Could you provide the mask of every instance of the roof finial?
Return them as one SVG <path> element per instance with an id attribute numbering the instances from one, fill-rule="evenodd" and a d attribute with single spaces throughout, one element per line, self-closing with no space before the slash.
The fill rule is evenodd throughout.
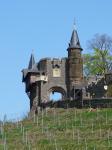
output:
<path id="1" fill-rule="evenodd" d="M 74 18 L 73 29 L 74 30 L 76 30 L 76 20 L 74 16 Z"/>
<path id="2" fill-rule="evenodd" d="M 32 49 L 32 54 L 34 54 L 34 49 Z"/>

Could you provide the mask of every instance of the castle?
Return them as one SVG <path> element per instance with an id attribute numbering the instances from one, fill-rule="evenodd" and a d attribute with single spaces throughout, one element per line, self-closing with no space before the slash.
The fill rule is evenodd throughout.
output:
<path id="1" fill-rule="evenodd" d="M 60 59 L 56 58 L 50 59 L 52 58 L 47 58 L 41 59 L 37 64 L 35 61 L 34 56 L 32 53 L 30 59 L 28 68 L 22 70 L 23 76 L 23 82 L 25 83 L 26 87 L 26 92 L 29 97 L 30 101 L 30 109 L 31 111 L 36 112 L 41 103 L 50 101 L 50 93 L 53 92 L 58 92 L 62 94 L 62 100 L 67 100 L 65 99 L 74 100 L 81 100 L 82 98 L 82 90 L 84 86 L 83 75 L 83 60 L 81 56 L 82 49 L 80 43 L 78 36 L 77 30 L 74 28 L 72 33 L 70 42 L 67 49 L 68 56 L 69 57 Z"/>

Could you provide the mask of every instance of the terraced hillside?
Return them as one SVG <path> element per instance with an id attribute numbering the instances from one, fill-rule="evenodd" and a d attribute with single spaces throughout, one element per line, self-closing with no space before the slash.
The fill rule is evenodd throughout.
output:
<path id="1" fill-rule="evenodd" d="M 20 122 L 12 123 L 8 122 L 4 123 L 1 123 L 0 134 L 0 150 L 112 150 L 112 109 L 77 109 L 73 108 L 71 109 L 51 109 L 45 110 L 39 113 L 38 116 L 34 115 L 33 117 L 29 119 L 27 118 Z"/>

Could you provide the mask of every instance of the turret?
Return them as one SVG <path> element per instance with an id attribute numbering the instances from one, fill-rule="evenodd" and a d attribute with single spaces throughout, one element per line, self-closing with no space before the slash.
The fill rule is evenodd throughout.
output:
<path id="1" fill-rule="evenodd" d="M 26 89 L 27 90 L 25 90 L 30 100 L 30 108 L 31 110 L 35 110 L 37 109 L 32 106 L 36 105 L 32 103 L 34 102 L 35 104 L 35 102 L 39 104 L 39 103 L 41 99 L 41 84 L 43 84 L 47 82 L 48 81 L 48 77 L 45 71 L 46 70 L 42 70 L 38 68 L 38 63 L 35 63 L 35 61 L 33 53 L 32 53 L 30 58 L 28 67 L 27 69 L 23 69 L 22 71 L 23 75 L 23 82 L 25 83 Z"/>
<path id="2" fill-rule="evenodd" d="M 32 53 L 30 57 L 29 64 L 28 63 L 28 68 L 22 70 L 23 76 L 23 82 L 25 83 L 26 87 L 26 92 L 27 94 L 30 90 L 32 83 L 36 82 L 35 81 L 35 75 L 38 73 L 38 69 L 36 65 L 33 53 Z"/>
<path id="3" fill-rule="evenodd" d="M 74 27 L 72 34 L 68 49 L 67 48 L 68 54 L 68 64 L 69 68 L 68 66 L 69 69 L 68 74 L 69 82 L 70 86 L 69 84 L 70 91 L 74 89 L 72 88 L 75 87 L 78 89 L 81 88 L 83 77 L 83 63 L 82 59 L 81 54 L 82 49 L 80 43 L 78 36 L 78 34 L 75 28 Z"/>

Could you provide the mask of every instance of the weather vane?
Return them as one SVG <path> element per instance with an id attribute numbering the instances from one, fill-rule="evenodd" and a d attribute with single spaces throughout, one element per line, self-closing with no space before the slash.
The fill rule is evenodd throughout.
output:
<path id="1" fill-rule="evenodd" d="M 34 49 L 32 49 L 32 54 L 34 54 Z"/>

